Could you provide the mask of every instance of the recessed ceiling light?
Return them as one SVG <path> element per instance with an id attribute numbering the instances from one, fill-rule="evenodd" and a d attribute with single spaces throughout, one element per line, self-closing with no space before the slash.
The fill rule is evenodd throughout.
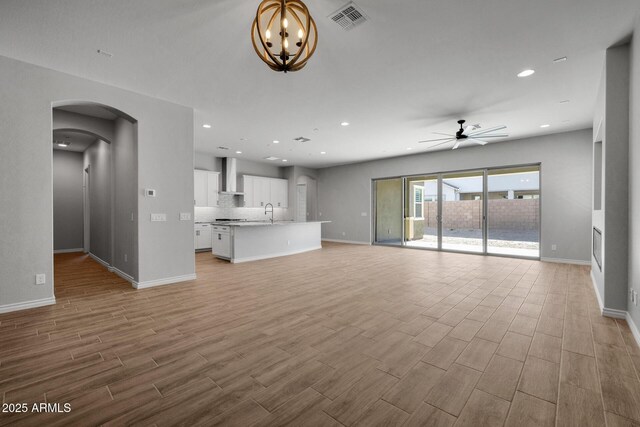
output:
<path id="1" fill-rule="evenodd" d="M 202 127 L 206 129 L 210 129 L 212 126 L 209 124 L 203 124 Z"/>
<path id="2" fill-rule="evenodd" d="M 558 63 L 563 62 L 567 60 L 567 57 L 565 56 L 561 57 L 560 57 L 553 60 L 554 63 Z"/>
<path id="3" fill-rule="evenodd" d="M 278 140 L 273 140 L 274 145 L 275 144 L 279 144 L 281 142 Z"/>
<path id="4" fill-rule="evenodd" d="M 342 122 L 341 125 L 341 126 L 345 127 L 350 125 L 350 123 L 345 121 L 346 122 Z"/>
<path id="5" fill-rule="evenodd" d="M 531 69 L 526 69 L 528 70 L 524 70 L 517 75 L 517 76 L 521 78 L 530 76 L 534 74 L 535 72 L 535 71 Z"/>
<path id="6" fill-rule="evenodd" d="M 273 156 L 269 156 L 271 157 L 266 157 L 263 159 L 273 161 L 275 160 L 277 160 L 280 158 Z"/>
<path id="7" fill-rule="evenodd" d="M 406 150 L 412 150 L 412 147 L 407 147 Z"/>
<path id="8" fill-rule="evenodd" d="M 242 154 L 242 151 L 236 151 L 236 154 Z"/>
<path id="9" fill-rule="evenodd" d="M 70 144 L 66 142 L 59 142 L 58 141 L 57 146 L 62 147 L 68 147 Z"/>
<path id="10" fill-rule="evenodd" d="M 327 152 L 323 151 L 319 153 L 322 155 L 325 155 L 326 153 Z"/>
<path id="11" fill-rule="evenodd" d="M 550 127 L 550 124 L 544 124 L 540 125 L 540 128 L 546 128 Z"/>
<path id="12" fill-rule="evenodd" d="M 288 160 L 286 159 L 282 159 L 282 162 L 288 162 Z"/>

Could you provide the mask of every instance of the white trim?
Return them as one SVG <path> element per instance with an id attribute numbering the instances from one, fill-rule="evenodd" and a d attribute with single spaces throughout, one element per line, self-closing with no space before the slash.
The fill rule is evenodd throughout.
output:
<path id="1" fill-rule="evenodd" d="M 122 271 L 117 268 L 113 267 L 109 267 L 109 271 L 114 273 L 122 278 L 127 281 L 133 284 L 134 280 L 134 278 L 126 273 Z"/>
<path id="2" fill-rule="evenodd" d="M 307 248 L 299 250 L 282 252 L 256 256 L 252 257 L 238 258 L 231 259 L 231 263 L 235 263 L 234 264 L 260 260 L 292 255 L 308 252 L 316 250 L 322 249 L 322 246 Z"/>
<path id="3" fill-rule="evenodd" d="M 640 345 L 640 332 L 635 324 L 632 319 L 630 313 L 626 312 L 626 318 L 625 318 L 635 340 L 638 345 L 639 347 Z"/>
<path id="4" fill-rule="evenodd" d="M 84 248 L 77 248 L 73 249 L 64 249 L 54 250 L 53 253 L 56 254 L 73 253 L 84 252 Z"/>
<path id="5" fill-rule="evenodd" d="M 604 316 L 613 318 L 618 319 L 626 319 L 627 312 L 624 310 L 613 309 L 607 308 L 603 308 L 602 311 L 602 315 Z"/>
<path id="6" fill-rule="evenodd" d="M 94 260 L 108 269 L 112 268 L 111 267 L 108 263 L 95 255 L 89 252 L 89 256 Z"/>
<path id="7" fill-rule="evenodd" d="M 355 241 L 345 240 L 335 239 L 323 238 L 320 240 L 324 241 L 336 243 L 352 244 L 359 245 L 365 245 L 369 246 L 372 244 L 368 242 Z"/>
<path id="8" fill-rule="evenodd" d="M 566 259 L 562 258 L 555 258 L 541 257 L 539 261 L 555 263 L 581 265 L 590 266 L 592 261 Z"/>
<path id="9" fill-rule="evenodd" d="M 593 270 L 591 270 L 590 274 L 594 290 L 599 306 L 601 313 L 603 312 L 604 308 L 603 300 L 602 299 L 598 289 Z"/>
<path id="10" fill-rule="evenodd" d="M 133 287 L 137 289 L 143 289 L 148 288 L 165 285 L 174 284 L 181 282 L 190 281 L 196 279 L 196 273 L 192 274 L 186 275 L 153 280 L 141 282 L 132 281 Z"/>
<path id="11" fill-rule="evenodd" d="M 22 310 L 51 305 L 56 304 L 56 300 L 55 297 L 48 298 L 17 303 L 2 305 L 0 307 L 0 313 L 5 313 Z"/>

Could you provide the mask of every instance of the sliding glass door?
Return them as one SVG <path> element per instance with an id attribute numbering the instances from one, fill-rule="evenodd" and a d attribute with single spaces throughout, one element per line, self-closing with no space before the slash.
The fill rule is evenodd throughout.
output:
<path id="1" fill-rule="evenodd" d="M 487 209 L 488 213 L 487 236 L 487 252 L 491 254 L 539 257 L 540 215 L 540 169 L 538 165 L 526 167 L 516 168 L 494 169 L 488 171 Z"/>
<path id="2" fill-rule="evenodd" d="M 374 243 L 409 247 L 464 252 L 539 258 L 540 238 L 540 165 L 527 166 L 440 173 L 389 179 L 374 180 Z"/>
<path id="3" fill-rule="evenodd" d="M 374 181 L 374 194 L 375 212 L 374 243 L 386 245 L 402 245 L 402 234 L 403 226 L 402 222 L 403 214 L 402 204 L 403 196 L 402 178 L 395 178 L 393 179 L 383 179 Z"/>
<path id="4" fill-rule="evenodd" d="M 442 249 L 453 251 L 478 252 L 484 253 L 484 208 L 483 204 L 484 196 L 484 171 L 476 172 L 459 172 L 442 175 L 441 183 L 442 229 Z"/>
<path id="5" fill-rule="evenodd" d="M 404 229 L 405 246 L 418 247 L 435 249 L 439 249 L 439 233 L 438 188 L 438 175 L 412 177 L 405 179 Z"/>

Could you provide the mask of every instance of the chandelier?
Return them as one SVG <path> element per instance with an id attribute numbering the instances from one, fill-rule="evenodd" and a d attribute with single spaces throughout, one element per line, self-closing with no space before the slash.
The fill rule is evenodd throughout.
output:
<path id="1" fill-rule="evenodd" d="M 260 4 L 252 28 L 252 42 L 255 50 L 259 57 L 274 71 L 293 72 L 302 69 L 315 51 L 317 44 L 317 30 L 316 25 L 305 4 L 299 0 L 263 0 Z"/>

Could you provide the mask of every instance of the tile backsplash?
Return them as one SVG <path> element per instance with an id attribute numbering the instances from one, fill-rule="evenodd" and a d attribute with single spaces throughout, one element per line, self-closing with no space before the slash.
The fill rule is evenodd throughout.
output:
<path id="1" fill-rule="evenodd" d="M 195 222 L 206 222 L 213 221 L 220 218 L 233 218 L 251 220 L 262 220 L 269 219 L 271 214 L 265 215 L 264 208 L 246 208 L 237 206 L 241 201 L 241 197 L 225 194 L 219 194 L 219 207 L 196 207 L 194 210 L 194 218 Z M 291 220 L 289 210 L 285 208 L 274 208 L 274 220 Z"/>

